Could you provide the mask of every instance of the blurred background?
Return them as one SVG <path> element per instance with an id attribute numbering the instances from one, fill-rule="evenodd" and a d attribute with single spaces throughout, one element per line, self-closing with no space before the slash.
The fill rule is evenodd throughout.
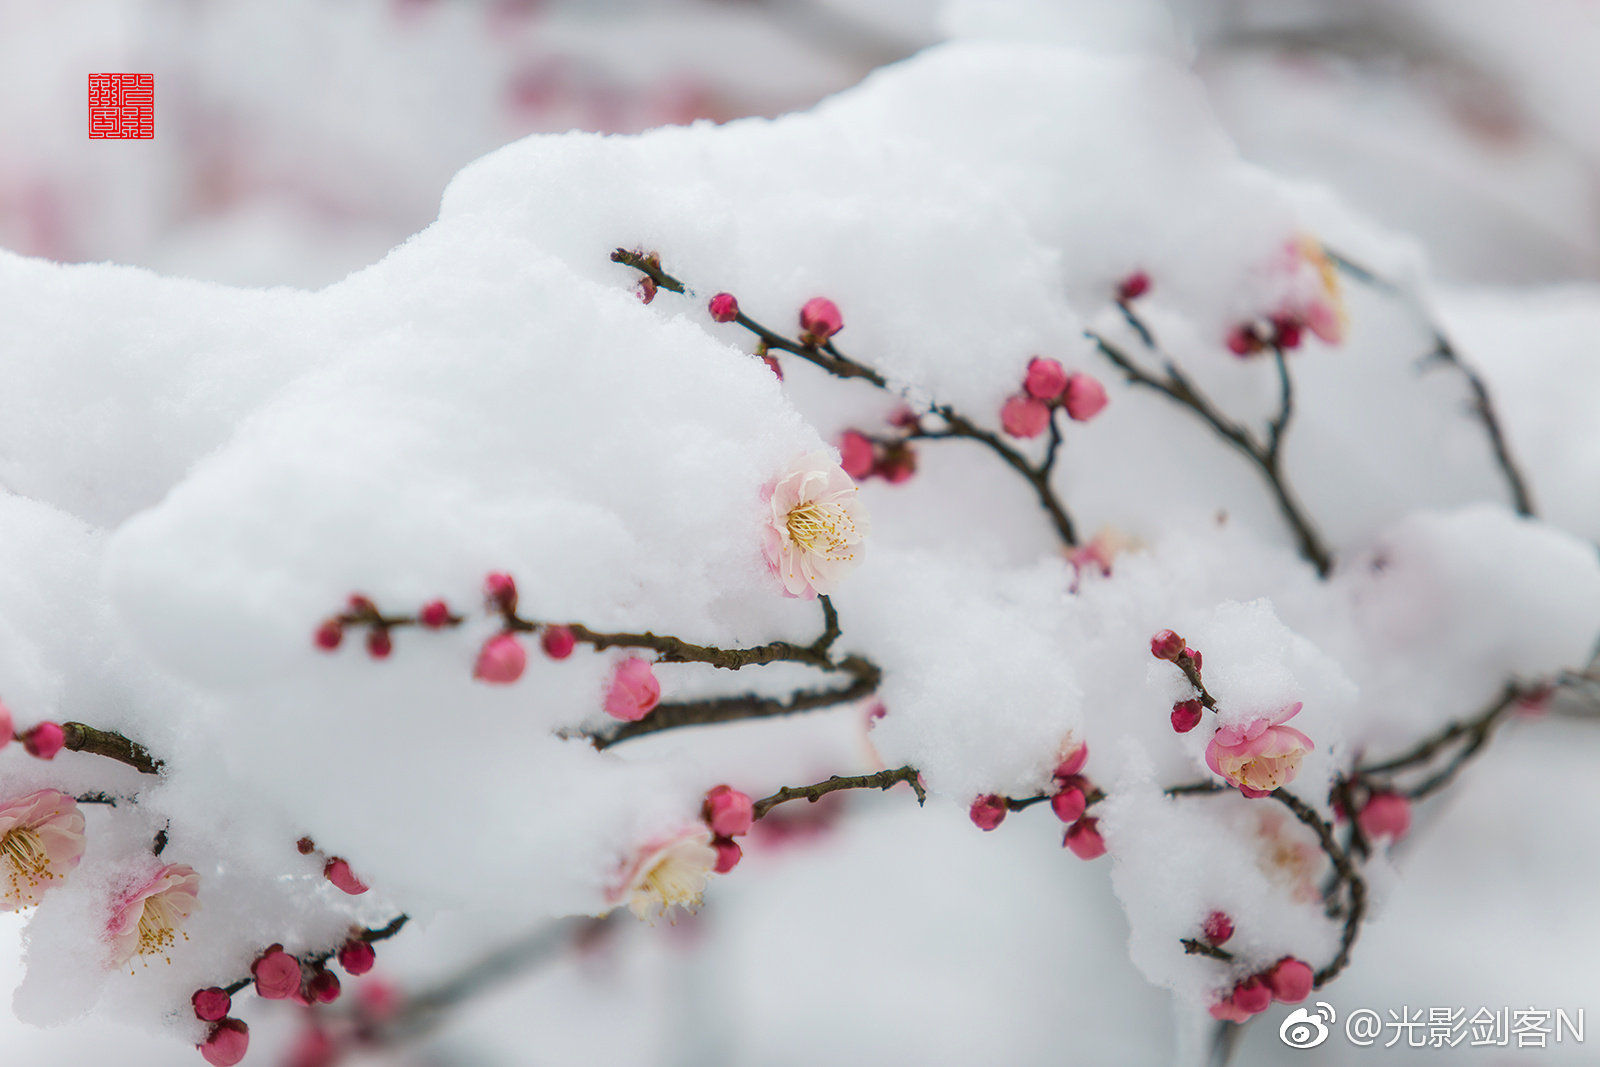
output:
<path id="1" fill-rule="evenodd" d="M 322 287 L 373 261 L 431 221 L 445 183 L 467 161 L 524 134 L 579 129 L 612 132 L 798 110 L 953 32 L 982 32 L 985 3 L 930 0 L 52 0 L 0 0 L 0 247 L 64 262 L 109 260 L 229 284 Z M 262 1011 L 251 1062 L 293 1064 L 800 1064 L 847 1058 L 889 1064 L 1162 1063 L 1170 1056 L 1174 1031 L 1166 998 L 1126 962 L 1126 928 L 1100 869 L 1048 861 L 1046 819 L 992 838 L 974 833 L 961 811 L 921 811 L 894 795 L 854 797 L 775 821 L 785 847 L 762 850 L 703 917 L 666 930 L 615 924 L 507 932 L 506 954 L 454 940 L 446 922 L 396 940 L 367 996 L 429 994 L 445 1009 L 396 1031 L 391 1047 L 360 1051 L 335 1034 L 317 1037 L 292 1010 Z M 1331 187 L 1359 210 L 1420 240 L 1439 278 L 1458 285 L 1524 287 L 1591 283 L 1600 269 L 1600 2 L 1565 0 L 1062 0 L 1049 6 L 1087 48 L 1165 53 L 1193 67 L 1244 155 L 1279 173 Z M 1594 990 L 1592 883 L 1572 862 L 1570 841 L 1600 841 L 1600 787 L 1587 786 L 1587 729 L 1557 720 L 1534 732 L 1511 731 L 1421 831 L 1405 875 L 1332 998 L 1343 1008 L 1461 1004 L 1579 1009 Z M 198 1063 L 172 1038 L 98 1022 L 59 1032 L 34 1032 L 0 1015 L 0 1062 L 31 1065 Z M 93 142 L 85 136 L 85 75 L 99 70 L 155 73 L 155 139 Z M 13 916 L 0 923 L 0 991 L 14 986 L 25 947 Z M 1502 1051 L 1481 1063 L 1594 1062 L 1573 1047 Z M 1279 1063 L 1276 1033 L 1262 1025 L 1248 1033 L 1235 1063 Z M 1303 1055 L 1306 1063 L 1364 1063 L 1389 1053 L 1337 1044 Z M 1515 865 L 1478 847 L 1486 836 L 1521 840 Z M 940 857 L 934 869 L 906 865 L 911 854 Z M 1412 1056 L 1450 1063 L 1458 1053 L 1421 1051 Z M 841 744 L 860 727 L 840 717 Z"/>

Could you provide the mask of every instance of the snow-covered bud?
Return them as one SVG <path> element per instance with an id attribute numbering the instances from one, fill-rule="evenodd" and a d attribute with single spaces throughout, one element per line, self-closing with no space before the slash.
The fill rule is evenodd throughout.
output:
<path id="1" fill-rule="evenodd" d="M 969 812 L 970 817 L 974 824 L 984 831 L 992 831 L 1004 821 L 1007 813 L 1007 804 L 1005 798 L 995 794 L 991 794 L 975 798 Z"/>
<path id="2" fill-rule="evenodd" d="M 375 627 L 368 632 L 365 643 L 368 652 L 374 659 L 385 659 L 392 653 L 393 648 L 392 639 L 387 627 Z"/>
<path id="3" fill-rule="evenodd" d="M 301 968 L 298 960 L 284 951 L 281 945 L 274 944 L 252 964 L 251 971 L 257 994 L 265 999 L 288 999 L 299 991 L 301 983 Z"/>
<path id="4" fill-rule="evenodd" d="M 724 874 L 736 867 L 742 858 L 742 850 L 738 843 L 726 837 L 717 837 L 712 840 L 711 845 L 716 852 L 715 873 Z"/>
<path id="5" fill-rule="evenodd" d="M 1082 860 L 1092 860 L 1105 854 L 1107 850 L 1105 842 L 1098 830 L 1098 820 L 1094 817 L 1084 816 L 1067 829 L 1063 844 Z"/>
<path id="6" fill-rule="evenodd" d="M 341 858 L 335 857 L 328 860 L 324 867 L 324 874 L 328 881 L 345 893 L 352 895 L 359 895 L 368 891 L 369 887 L 355 876 L 348 862 Z"/>
<path id="7" fill-rule="evenodd" d="M 1235 986 L 1230 998 L 1240 1010 L 1252 1015 L 1265 1011 L 1271 1005 L 1273 994 L 1270 988 L 1259 976 L 1250 976 Z"/>
<path id="8" fill-rule="evenodd" d="M 1090 420 L 1106 407 L 1108 402 L 1106 391 L 1100 382 L 1089 374 L 1075 373 L 1067 379 L 1062 403 L 1069 417 L 1075 421 L 1085 422 Z"/>
<path id="9" fill-rule="evenodd" d="M 340 965 L 351 976 L 361 976 L 371 971 L 375 964 L 376 956 L 375 951 L 369 942 L 360 938 L 355 938 L 342 945 L 338 951 L 337 957 Z"/>
<path id="10" fill-rule="evenodd" d="M 608 714 L 623 721 L 639 721 L 660 702 L 661 691 L 650 662 L 638 657 L 631 657 L 618 664 L 605 697 L 604 706 Z"/>
<path id="11" fill-rule="evenodd" d="M 1117 300 L 1121 303 L 1126 303 L 1136 299 L 1147 293 L 1150 287 L 1150 279 L 1146 271 L 1140 270 L 1129 275 L 1119 284 L 1117 292 Z"/>
<path id="12" fill-rule="evenodd" d="M 713 321 L 720 323 L 725 323 L 735 321 L 739 314 L 739 307 L 737 299 L 730 293 L 722 292 L 714 295 L 708 303 L 708 309 Z"/>
<path id="13" fill-rule="evenodd" d="M 1308 964 L 1293 957 L 1285 957 L 1265 974 L 1265 982 L 1275 1000 L 1289 1004 L 1299 1003 L 1307 998 L 1313 989 L 1314 973 Z"/>
<path id="14" fill-rule="evenodd" d="M 493 572 L 486 577 L 484 586 L 486 603 L 490 610 L 505 612 L 512 612 L 516 609 L 518 597 L 516 584 L 511 575 L 503 572 Z"/>
<path id="15" fill-rule="evenodd" d="M 47 721 L 39 723 L 21 735 L 20 739 L 30 755 L 43 760 L 51 760 L 63 749 L 65 742 L 65 734 L 61 725 Z"/>
<path id="16" fill-rule="evenodd" d="M 1086 808 L 1086 798 L 1083 786 L 1079 784 L 1082 780 L 1065 783 L 1063 788 L 1050 799 L 1051 806 L 1058 819 L 1065 823 L 1074 823 L 1082 816 Z"/>
<path id="17" fill-rule="evenodd" d="M 1024 439 L 1035 437 L 1044 432 L 1050 422 L 1051 409 L 1044 401 L 1024 395 L 1010 397 L 1003 405 L 1001 411 L 1001 421 L 1004 431 L 1011 436 Z"/>
<path id="18" fill-rule="evenodd" d="M 331 971 L 324 969 L 319 969 L 306 984 L 306 991 L 310 998 L 318 1003 L 331 1003 L 339 998 L 341 990 L 340 980 Z"/>
<path id="19" fill-rule="evenodd" d="M 725 784 L 716 786 L 707 793 L 703 805 L 702 816 L 717 837 L 730 838 L 748 833 L 753 821 L 753 802 L 750 796 Z"/>
<path id="20" fill-rule="evenodd" d="M 1411 820 L 1411 801 L 1398 793 L 1375 792 L 1358 814 L 1358 823 L 1363 834 L 1373 841 L 1386 837 L 1398 842 L 1408 832 Z"/>
<path id="21" fill-rule="evenodd" d="M 831 300 L 821 297 L 816 297 L 805 303 L 800 312 L 800 321 L 805 340 L 809 344 L 820 344 L 841 330 L 843 326 L 841 313 L 838 308 Z"/>
<path id="22" fill-rule="evenodd" d="M 1234 925 L 1230 917 L 1225 913 L 1219 910 L 1213 910 L 1206 917 L 1202 925 L 1202 935 L 1206 942 L 1214 946 L 1219 946 L 1227 942 L 1232 936 L 1234 932 Z"/>
<path id="23" fill-rule="evenodd" d="M 543 628 L 540 639 L 541 646 L 546 655 L 553 659 L 564 659 L 571 655 L 576 645 L 576 637 L 570 627 L 559 625 L 548 625 Z"/>
<path id="24" fill-rule="evenodd" d="M 1302 703 L 1298 701 L 1269 718 L 1263 717 L 1243 726 L 1233 725 L 1220 728 L 1207 745 L 1205 757 L 1208 766 L 1247 797 L 1263 797 L 1294 780 L 1304 755 L 1315 747 L 1311 739 L 1297 729 L 1282 725 L 1301 711 Z"/>
<path id="25" fill-rule="evenodd" d="M 905 443 L 897 443 L 889 446 L 874 468 L 874 472 L 891 484 L 900 484 L 912 477 L 916 470 L 916 453 Z"/>
<path id="26" fill-rule="evenodd" d="M 853 430 L 843 432 L 839 440 L 840 465 L 847 475 L 858 481 L 868 476 L 873 471 L 875 459 L 873 444 L 865 435 Z"/>
<path id="27" fill-rule="evenodd" d="M 315 632 L 314 641 L 317 648 L 326 651 L 336 650 L 340 645 L 343 637 L 343 625 L 337 618 L 330 618 L 321 623 Z"/>
<path id="28" fill-rule="evenodd" d="M 474 678 L 493 684 L 510 684 L 519 679 L 523 673 L 526 665 L 526 651 L 513 633 L 504 632 L 491 638 L 482 646 L 474 668 Z"/>
<path id="29" fill-rule="evenodd" d="M 433 600 L 423 606 L 419 614 L 419 622 L 425 627 L 432 629 L 440 629 L 450 624 L 451 616 L 449 608 L 444 600 Z"/>
<path id="30" fill-rule="evenodd" d="M 1171 725 L 1177 733 L 1186 733 L 1194 729 L 1201 722 L 1203 705 L 1197 698 L 1178 702 L 1174 704 L 1171 713 Z"/>
<path id="31" fill-rule="evenodd" d="M 1058 399 L 1067 385 L 1068 379 L 1065 369 L 1059 361 L 1045 357 L 1035 357 L 1028 363 L 1024 384 L 1024 388 L 1027 394 L 1040 400 L 1051 401 Z"/>
<path id="32" fill-rule="evenodd" d="M 1151 654 L 1158 659 L 1176 661 L 1185 649 L 1185 642 L 1180 636 L 1170 629 L 1165 629 L 1160 631 L 1152 637 L 1150 644 Z"/>
<path id="33" fill-rule="evenodd" d="M 224 1018 L 216 1023 L 203 1043 L 197 1046 L 206 1062 L 214 1067 L 232 1067 L 242 1061 L 248 1049 L 249 1039 L 249 1028 L 244 1022 L 233 1018 Z"/>
<path id="34" fill-rule="evenodd" d="M 220 987 L 210 987 L 195 991 L 191 999 L 195 1014 L 201 1021 L 216 1022 L 225 1017 L 231 1008 L 231 996 Z"/>
<path id="35" fill-rule="evenodd" d="M 1060 781 L 1065 781 L 1079 774 L 1085 765 L 1089 754 L 1089 749 L 1086 743 L 1079 743 L 1063 757 L 1053 773 L 1054 778 Z"/>

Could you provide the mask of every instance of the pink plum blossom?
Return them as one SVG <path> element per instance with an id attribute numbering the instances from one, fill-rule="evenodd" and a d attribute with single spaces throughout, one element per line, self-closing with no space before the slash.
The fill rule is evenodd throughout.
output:
<path id="1" fill-rule="evenodd" d="M 216 1022 L 226 1016 L 231 1007 L 231 996 L 221 987 L 210 987 L 205 989 L 197 990 L 192 996 L 191 1000 L 196 1016 L 203 1021 Z"/>
<path id="2" fill-rule="evenodd" d="M 1030 396 L 1016 395 L 1006 400 L 1001 409 L 1001 421 L 1004 431 L 1011 436 L 1024 439 L 1035 437 L 1044 432 L 1050 422 L 1052 409 L 1046 402 Z"/>
<path id="3" fill-rule="evenodd" d="M 1173 705 L 1170 720 L 1173 729 L 1178 733 L 1186 733 L 1192 730 L 1201 722 L 1203 704 L 1198 698 L 1178 702 Z"/>
<path id="4" fill-rule="evenodd" d="M 170 960 L 169 952 L 182 932 L 181 926 L 198 907 L 199 874 L 191 867 L 183 864 L 166 864 L 120 899 L 107 925 L 107 933 L 111 946 L 110 962 L 113 967 L 122 966 L 135 956 L 159 955 Z"/>
<path id="5" fill-rule="evenodd" d="M 1089 754 L 1089 749 L 1086 743 L 1070 743 L 1066 749 L 1053 773 L 1053 777 L 1063 782 L 1079 774 L 1085 765 Z"/>
<path id="6" fill-rule="evenodd" d="M 284 951 L 281 945 L 275 944 L 253 962 L 251 969 L 257 994 L 265 999 L 287 999 L 299 992 L 302 979 L 301 968 L 298 959 Z"/>
<path id="7" fill-rule="evenodd" d="M 1411 803 L 1405 796 L 1395 793 L 1375 792 L 1360 811 L 1357 820 L 1361 830 L 1369 839 L 1376 840 L 1387 837 L 1394 841 L 1402 839 L 1408 832 L 1411 820 Z"/>
<path id="8" fill-rule="evenodd" d="M 1282 725 L 1301 711 L 1302 703 L 1296 702 L 1271 717 L 1260 717 L 1243 726 L 1233 725 L 1220 728 L 1208 743 L 1205 754 L 1207 765 L 1248 797 L 1263 797 L 1293 780 L 1306 753 L 1314 748 L 1312 740 L 1297 729 Z"/>
<path id="9" fill-rule="evenodd" d="M 660 684 L 654 675 L 650 661 L 637 657 L 631 657 L 618 664 L 605 697 L 604 706 L 608 714 L 617 719 L 630 722 L 640 720 L 659 703 L 661 694 Z"/>
<path id="10" fill-rule="evenodd" d="M 79 865 L 84 849 L 85 818 L 73 798 L 55 790 L 46 789 L 30 793 L 0 805 L 0 911 L 11 911 L 37 904 L 40 896 Z"/>
<path id="11" fill-rule="evenodd" d="M 1106 392 L 1102 384 L 1089 374 L 1075 373 L 1068 378 L 1062 403 L 1069 417 L 1075 421 L 1086 422 L 1093 418 L 1107 406 L 1108 401 Z"/>
<path id="12" fill-rule="evenodd" d="M 492 637 L 482 646 L 474 668 L 474 678 L 493 684 L 509 684 L 519 679 L 525 670 L 527 659 L 526 651 L 514 633 L 505 632 Z"/>
<path id="13" fill-rule="evenodd" d="M 870 529 L 868 516 L 858 497 L 858 490 L 848 474 L 824 452 L 813 452 L 801 457 L 765 492 L 770 509 L 764 532 L 763 554 L 787 596 L 809 599 L 834 592 L 840 581 L 859 564 L 864 540 Z"/>
<path id="14" fill-rule="evenodd" d="M 873 470 L 875 462 L 874 448 L 872 442 L 864 435 L 852 429 L 840 435 L 839 444 L 841 468 L 853 479 L 859 480 L 868 476 Z"/>
<path id="15" fill-rule="evenodd" d="M 1070 780 L 1062 783 L 1063 788 L 1050 799 L 1051 807 L 1056 816 L 1064 823 L 1074 823 L 1082 816 L 1086 808 L 1086 798 L 1081 778 L 1075 782 Z"/>
<path id="16" fill-rule="evenodd" d="M 703 817 L 717 837 L 726 838 L 743 835 L 749 831 L 753 821 L 753 802 L 751 796 L 725 785 L 719 785 L 708 791 L 703 806 Z"/>
<path id="17" fill-rule="evenodd" d="M 249 1028 L 243 1021 L 225 1017 L 214 1026 L 203 1043 L 197 1046 L 206 1062 L 214 1067 L 233 1067 L 244 1059 L 249 1043 Z"/>
<path id="18" fill-rule="evenodd" d="M 1059 361 L 1045 357 L 1034 357 L 1028 365 L 1024 382 L 1024 389 L 1028 395 L 1041 400 L 1049 401 L 1058 399 L 1067 386 L 1068 378 L 1065 369 Z"/>
<path id="19" fill-rule="evenodd" d="M 613 907 L 625 903 L 636 917 L 643 920 L 666 916 L 670 908 L 681 907 L 693 912 L 700 905 L 709 876 L 722 861 L 707 828 L 700 826 L 686 828 L 653 841 L 638 849 L 623 870 L 620 878 L 607 893 L 607 903 Z"/>
<path id="20" fill-rule="evenodd" d="M 712 845 L 717 854 L 717 861 L 714 869 L 715 873 L 722 874 L 732 870 L 742 859 L 742 847 L 730 838 L 722 837 L 713 838 Z"/>
<path id="21" fill-rule="evenodd" d="M 1107 847 L 1103 837 L 1098 830 L 1098 820 L 1094 817 L 1084 816 L 1067 829 L 1063 844 L 1079 858 L 1085 860 L 1092 860 L 1106 853 Z"/>

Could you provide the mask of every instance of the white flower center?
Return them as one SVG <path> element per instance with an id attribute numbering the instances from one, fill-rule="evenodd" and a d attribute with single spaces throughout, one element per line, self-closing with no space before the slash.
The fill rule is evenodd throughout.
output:
<path id="1" fill-rule="evenodd" d="M 24 827 L 18 827 L 7 832 L 0 840 L 0 856 L 7 866 L 6 877 L 10 897 L 24 906 L 37 902 L 34 890 L 43 883 L 56 877 L 51 868 L 50 858 L 37 831 Z"/>
<path id="2" fill-rule="evenodd" d="M 855 524 L 843 506 L 836 503 L 807 502 L 796 505 L 789 513 L 786 520 L 786 529 L 792 541 L 804 551 L 832 559 L 851 559 L 854 554 L 844 550 L 860 540 Z"/>

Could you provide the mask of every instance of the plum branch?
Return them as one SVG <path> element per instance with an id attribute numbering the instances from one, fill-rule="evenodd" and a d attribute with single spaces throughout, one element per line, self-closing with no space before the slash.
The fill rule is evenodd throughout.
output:
<path id="1" fill-rule="evenodd" d="M 835 775 L 825 781 L 802 787 L 783 787 L 772 795 L 755 802 L 753 811 L 755 820 L 761 819 L 775 807 L 789 801 L 801 799 L 814 803 L 826 795 L 839 790 L 869 788 L 887 790 L 902 781 L 910 784 L 920 805 L 926 801 L 926 792 L 919 779 L 919 771 L 908 765 L 892 770 L 886 770 L 867 775 L 846 777 Z"/>
<path id="2" fill-rule="evenodd" d="M 1293 490 L 1282 467 L 1282 448 L 1294 410 L 1292 379 L 1282 346 L 1272 346 L 1280 385 L 1279 409 L 1269 422 L 1265 438 L 1225 415 L 1159 347 L 1147 326 L 1126 303 L 1119 303 L 1125 318 L 1132 324 L 1151 352 L 1162 360 L 1161 372 L 1150 371 L 1104 337 L 1091 331 L 1088 335 L 1102 355 L 1122 371 L 1129 383 L 1151 389 L 1193 412 L 1220 437 L 1248 459 L 1262 475 L 1296 541 L 1301 555 L 1325 578 L 1332 569 L 1333 556 L 1305 508 Z"/>
<path id="3" fill-rule="evenodd" d="M 913 427 L 907 437 L 928 440 L 963 438 L 980 443 L 998 456 L 1030 485 L 1059 537 L 1067 547 L 1076 547 L 1077 539 L 1073 520 L 1049 481 L 1062 440 L 1053 409 L 1049 422 L 1050 436 L 1043 459 L 1035 463 L 997 434 L 984 429 L 948 404 L 934 404 L 926 414 L 937 418 L 942 425 L 926 428 Z M 798 356 L 840 379 L 860 379 L 883 391 L 893 391 L 887 379 L 873 367 L 845 355 L 828 339 L 808 342 L 805 338 L 789 339 L 748 316 L 741 309 L 731 320 L 753 334 L 761 345 L 758 355 L 767 350 L 778 350 Z M 662 270 L 658 256 L 619 248 L 609 256 L 613 261 L 640 271 L 657 287 L 676 293 L 689 293 L 682 281 Z"/>
<path id="4" fill-rule="evenodd" d="M 162 773 L 163 761 L 152 756 L 144 746 L 116 732 L 98 729 L 79 722 L 62 723 L 63 747 L 67 750 L 92 754 L 115 760 L 133 768 L 143 774 L 158 775 Z"/>

